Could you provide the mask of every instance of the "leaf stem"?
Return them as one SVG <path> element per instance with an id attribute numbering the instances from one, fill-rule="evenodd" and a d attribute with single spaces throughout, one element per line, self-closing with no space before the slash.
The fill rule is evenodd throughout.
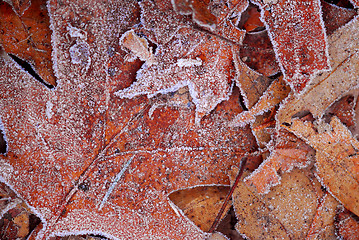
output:
<path id="1" fill-rule="evenodd" d="M 234 191 L 234 190 L 237 186 L 242 175 L 247 161 L 247 157 L 245 156 L 244 158 L 243 156 L 240 162 L 240 169 L 236 177 L 235 181 L 231 187 L 229 193 L 228 193 L 224 202 L 212 225 L 208 232 L 211 233 L 213 233 L 216 229 L 217 228 L 222 216 L 225 209 Z"/>

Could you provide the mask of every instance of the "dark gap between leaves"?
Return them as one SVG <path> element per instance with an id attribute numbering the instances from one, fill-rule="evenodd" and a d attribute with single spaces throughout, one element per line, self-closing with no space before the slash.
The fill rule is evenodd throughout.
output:
<path id="1" fill-rule="evenodd" d="M 2 125 L 1 127 L 1 121 L 0 124 L 0 154 L 6 154 L 7 150 L 7 143 L 5 139 L 5 135 L 1 129 Z"/>
<path id="2" fill-rule="evenodd" d="M 340 7 L 346 8 L 349 9 L 354 9 L 354 7 L 350 1 L 348 0 L 324 0 L 325 2 L 336 5 Z"/>
<path id="3" fill-rule="evenodd" d="M 26 236 L 29 237 L 30 235 L 34 230 L 41 222 L 40 218 L 33 214 L 30 214 L 29 217 L 29 234 Z"/>
<path id="4" fill-rule="evenodd" d="M 282 77 L 282 73 L 280 70 L 279 72 L 275 74 L 268 77 L 269 78 L 273 80 L 278 79 L 281 75 Z"/>
<path id="5" fill-rule="evenodd" d="M 248 111 L 248 109 L 245 104 L 244 102 L 244 98 L 243 98 L 242 94 L 239 94 L 239 103 L 242 108 L 244 111 Z"/>
<path id="6" fill-rule="evenodd" d="M 40 77 L 29 63 L 21 59 L 14 55 L 9 53 L 8 55 L 18 64 L 26 71 L 38 81 L 44 85 L 48 88 L 51 89 L 55 87 L 51 85 L 46 82 Z"/>

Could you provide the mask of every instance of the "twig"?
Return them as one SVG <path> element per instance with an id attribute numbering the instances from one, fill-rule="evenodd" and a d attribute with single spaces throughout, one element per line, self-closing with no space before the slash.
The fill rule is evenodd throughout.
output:
<path id="1" fill-rule="evenodd" d="M 211 233 L 213 233 L 216 229 L 220 221 L 224 211 L 234 191 L 234 190 L 237 186 L 242 175 L 247 161 L 247 157 L 242 157 L 241 161 L 240 162 L 240 169 L 236 177 L 235 181 L 231 187 L 229 193 L 228 193 L 224 202 L 212 225 L 208 232 Z"/>

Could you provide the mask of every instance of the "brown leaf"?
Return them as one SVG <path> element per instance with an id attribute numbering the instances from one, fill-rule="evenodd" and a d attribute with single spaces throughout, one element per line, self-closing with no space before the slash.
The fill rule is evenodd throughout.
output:
<path id="1" fill-rule="evenodd" d="M 312 185 L 315 180 L 312 176 L 302 170 L 295 169 L 292 172 L 283 174 L 281 184 L 276 186 L 267 195 L 261 195 L 257 193 L 256 189 L 242 182 L 240 182 L 233 195 L 233 204 L 237 215 L 238 221 L 236 228 L 240 233 L 251 239 L 304 239 L 308 232 L 310 225 L 313 220 L 318 206 L 317 195 Z M 232 183 L 237 171 L 235 168 L 229 175 Z"/>
<path id="2" fill-rule="evenodd" d="M 323 185 L 327 187 L 333 195 L 343 203 L 345 207 L 359 216 L 359 194 L 358 196 L 359 188 L 358 180 L 359 178 L 359 159 L 356 153 L 359 148 L 359 142 L 354 138 L 352 136 L 349 130 L 342 124 L 338 118 L 333 117 L 330 123 L 330 125 L 323 122 L 317 125 L 316 129 L 311 122 L 303 122 L 297 119 L 293 120 L 293 124 L 289 129 L 313 147 L 316 151 L 316 163 L 317 173 Z"/>
<path id="3" fill-rule="evenodd" d="M 149 100 L 146 96 L 123 100 L 113 94 L 131 83 L 141 62 L 135 60 L 132 65 L 123 58 L 125 50 L 118 51 L 113 47 L 124 33 L 131 29 L 133 22 L 126 22 L 138 8 L 137 2 L 118 1 L 113 3 L 101 2 L 90 6 L 72 1 L 63 5 L 56 0 L 48 4 L 53 19 L 55 58 L 60 83 L 55 90 L 49 91 L 21 71 L 10 61 L 0 58 L 0 114 L 8 142 L 8 154 L 0 157 L 0 176 L 9 184 L 35 209 L 43 221 L 43 229 L 37 233 L 37 237 L 69 234 L 75 232 L 97 233 L 116 238 L 138 239 L 143 237 L 165 239 L 201 239 L 205 234 L 185 218 L 177 215 L 171 207 L 168 194 L 177 190 L 202 185 L 224 185 L 229 183 L 226 173 L 231 165 L 235 165 L 240 158 L 257 150 L 256 142 L 249 128 L 227 128 L 225 123 L 243 110 L 238 103 L 239 93 L 237 88 L 228 100 L 218 105 L 211 114 L 203 118 L 201 127 L 195 124 L 195 109 L 193 105 L 173 105 L 175 98 L 186 97 L 188 93 L 165 94 Z M 90 67 L 83 72 L 85 65 L 74 63 L 70 50 L 80 42 L 85 46 L 90 58 Z M 111 29 L 104 27 L 111 18 Z M 107 14 L 103 14 L 103 9 L 114 9 Z M 108 65 L 114 69 L 115 74 L 108 71 Z M 73 37 L 68 35 L 71 30 Z"/>
<path id="4" fill-rule="evenodd" d="M 309 80 L 316 74 L 330 69 L 327 52 L 325 28 L 321 17 L 320 0 L 307 1 L 295 0 L 269 0 L 267 1 L 255 1 L 261 8 L 262 19 L 266 22 L 271 40 L 276 51 L 277 58 L 284 74 L 284 80 L 288 82 L 292 89 L 299 93 L 304 88 Z"/>
<path id="5" fill-rule="evenodd" d="M 335 224 L 336 228 L 336 232 L 339 237 L 344 240 L 355 240 L 359 239 L 359 224 L 358 217 L 354 215 L 344 208 L 342 211 L 340 211 L 336 217 L 336 222 Z"/>
<path id="6" fill-rule="evenodd" d="M 306 239 L 337 239 L 335 234 L 334 223 L 334 219 L 336 212 L 337 207 L 339 203 L 329 193 L 325 193 L 321 199 L 315 216 L 312 223 L 310 228 Z"/>
<path id="7" fill-rule="evenodd" d="M 295 97 L 293 94 L 280 109 L 278 115 L 279 123 L 291 123 L 291 117 L 300 112 L 310 111 L 314 117 L 321 117 L 326 109 L 336 100 L 340 98 L 349 91 L 358 86 L 358 61 L 359 61 L 357 49 L 359 46 L 359 42 L 357 41 L 359 34 L 357 30 L 359 22 L 358 18 L 355 18 L 349 23 L 328 37 L 329 50 L 329 54 L 331 58 L 331 65 L 333 70 L 329 73 L 325 73 L 313 79 L 312 83 L 300 97 Z"/>
<path id="8" fill-rule="evenodd" d="M 353 9 L 349 9 L 337 6 L 329 3 L 323 0 L 321 1 L 321 5 L 323 14 L 323 19 L 325 24 L 327 36 L 331 34 L 340 27 L 344 25 L 350 21 L 356 16 L 357 16 L 357 12 Z"/>
<path id="9" fill-rule="evenodd" d="M 177 212 L 179 210 L 203 231 L 208 232 L 214 221 L 218 213 L 221 208 L 226 197 L 229 191 L 229 186 L 199 186 L 194 188 L 179 190 L 174 192 L 169 195 L 169 199 L 174 203 L 174 207 Z M 228 204 L 225 212 L 228 211 L 231 204 L 231 200 Z M 222 218 L 225 216 L 223 214 Z"/>
<path id="10" fill-rule="evenodd" d="M 268 36 L 268 32 L 265 30 L 259 32 L 247 33 L 244 38 L 239 53 L 242 61 L 249 67 L 257 72 L 262 74 L 267 77 L 276 75 L 280 72 L 280 68 L 276 59 L 274 50 L 271 42 Z"/>
<path id="11" fill-rule="evenodd" d="M 0 44 L 5 51 L 18 61 L 25 61 L 31 64 L 35 71 L 33 74 L 39 81 L 43 81 L 56 87 L 56 79 L 53 71 L 51 38 L 50 21 L 47 10 L 46 1 L 42 0 L 40 1 L 24 1 L 21 3 L 18 1 L 13 1 L 13 5 L 17 12 L 16 14 L 9 4 L 4 1 L 0 2 L 0 29 Z M 41 77 L 39 78 L 36 74 L 37 74 Z M 29 70 L 30 72 L 34 70 Z"/>

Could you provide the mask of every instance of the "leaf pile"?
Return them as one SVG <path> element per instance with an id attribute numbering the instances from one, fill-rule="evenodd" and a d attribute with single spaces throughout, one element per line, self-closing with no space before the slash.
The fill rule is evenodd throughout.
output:
<path id="1" fill-rule="evenodd" d="M 219 1 L 207 0 L 160 0 L 92 2 L 51 0 L 46 3 L 42 1 L 2 1 L 0 7 L 0 181 L 6 183 L 1 188 L 1 238 L 58 239 L 63 236 L 67 239 L 215 239 L 239 238 L 258 239 L 334 239 L 338 236 L 348 240 L 359 231 L 359 178 L 358 106 L 358 33 L 357 2 L 340 1 L 335 5 L 323 1 L 277 0 L 256 1 L 238 0 Z M 237 175 L 239 162 L 244 156 L 247 160 L 246 170 L 235 189 L 230 202 L 224 201 Z M 226 215 L 216 233 L 208 232 L 224 202 Z"/>

